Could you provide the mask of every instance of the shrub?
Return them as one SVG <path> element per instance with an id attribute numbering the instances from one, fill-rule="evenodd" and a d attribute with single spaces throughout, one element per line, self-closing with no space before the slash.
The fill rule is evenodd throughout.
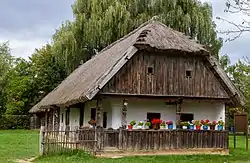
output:
<path id="1" fill-rule="evenodd" d="M 30 116 L 26 115 L 4 115 L 0 117 L 0 129 L 29 129 L 30 125 Z"/>

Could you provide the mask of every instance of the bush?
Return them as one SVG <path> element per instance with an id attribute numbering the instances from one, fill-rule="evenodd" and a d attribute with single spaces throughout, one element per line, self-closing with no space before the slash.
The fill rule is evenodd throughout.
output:
<path id="1" fill-rule="evenodd" d="M 30 116 L 26 115 L 4 115 L 0 117 L 0 129 L 29 129 L 30 125 Z"/>

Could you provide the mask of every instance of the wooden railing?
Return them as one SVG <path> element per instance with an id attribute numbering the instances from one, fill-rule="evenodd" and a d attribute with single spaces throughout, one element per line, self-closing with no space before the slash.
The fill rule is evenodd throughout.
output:
<path id="1" fill-rule="evenodd" d="M 157 150 L 178 149 L 204 148 L 223 149 L 228 149 L 228 144 L 229 140 L 228 131 L 207 131 L 199 130 L 201 131 L 193 130 L 195 131 L 187 130 L 123 130 L 108 130 L 99 128 L 101 129 L 84 129 L 73 131 L 66 131 L 69 133 L 65 135 L 65 131 L 41 131 L 42 139 L 41 143 L 43 146 L 43 154 L 56 153 L 56 152 L 65 151 L 66 148 L 71 150 L 80 149 L 89 151 L 94 154 L 97 152 L 102 152 L 107 150 L 114 149 L 128 151 L 153 151 Z"/>
<path id="2" fill-rule="evenodd" d="M 228 149 L 228 131 L 205 131 L 199 130 L 201 131 L 194 130 L 196 131 L 184 130 L 147 130 L 143 131 L 139 130 L 127 131 L 129 130 L 122 130 L 122 136 L 120 149 L 127 150 L 157 150 L 166 149 L 189 148 L 219 148 Z"/>

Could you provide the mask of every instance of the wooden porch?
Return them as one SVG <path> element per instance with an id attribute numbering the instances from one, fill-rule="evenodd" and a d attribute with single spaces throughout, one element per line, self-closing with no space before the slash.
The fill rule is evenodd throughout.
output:
<path id="1" fill-rule="evenodd" d="M 128 130 L 124 129 L 114 130 L 109 130 L 101 128 L 96 129 L 83 129 L 75 131 L 70 131 L 70 134 L 59 141 L 58 143 L 64 144 L 62 148 L 65 152 L 65 148 L 69 147 L 72 149 L 80 149 L 87 150 L 92 153 L 96 155 L 103 156 L 108 155 L 114 153 L 121 155 L 125 155 L 129 153 L 132 155 L 152 153 L 156 154 L 159 153 L 164 155 L 165 154 L 228 154 L 228 146 L 229 140 L 228 131 L 214 131 L 210 130 L 206 131 L 200 130 L 184 130 L 180 129 L 174 130 Z M 44 152 L 44 154 L 48 154 L 54 151 L 52 148 L 57 143 L 55 137 L 55 133 L 59 131 L 44 131 L 44 140 L 43 144 L 45 149 L 51 152 Z M 49 137 L 52 133 L 54 138 L 53 142 Z M 60 151 L 57 144 L 57 150 Z M 62 134 L 57 134 L 58 136 Z"/>

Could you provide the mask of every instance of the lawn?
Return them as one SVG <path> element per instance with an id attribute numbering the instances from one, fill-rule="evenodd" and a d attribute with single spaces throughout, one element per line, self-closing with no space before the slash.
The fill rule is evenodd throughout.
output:
<path id="1" fill-rule="evenodd" d="M 39 149 L 39 132 L 35 131 L 23 130 L 0 130 L 0 161 L 1 163 L 12 162 L 16 159 L 27 158 L 33 157 L 37 155 L 38 155 Z"/>
<path id="2" fill-rule="evenodd" d="M 237 142 L 237 149 L 233 149 L 233 142 L 231 136 L 230 143 L 230 147 L 231 147 L 229 156 L 197 155 L 189 156 L 159 156 L 137 157 L 133 157 L 110 159 L 98 158 L 94 158 L 85 154 L 82 152 L 71 154 L 65 155 L 60 155 L 45 157 L 41 157 L 34 162 L 39 163 L 99 163 L 120 163 L 118 162 L 127 163 L 187 163 L 193 162 L 200 163 L 207 163 L 211 162 L 216 163 L 250 163 L 250 152 L 245 152 L 245 141 L 244 137 L 238 137 Z M 16 130 L 11 131 L 0 131 L 0 162 L 11 162 L 17 159 L 21 159 L 30 158 L 38 155 L 39 146 L 38 145 L 38 132 L 34 131 Z"/>

